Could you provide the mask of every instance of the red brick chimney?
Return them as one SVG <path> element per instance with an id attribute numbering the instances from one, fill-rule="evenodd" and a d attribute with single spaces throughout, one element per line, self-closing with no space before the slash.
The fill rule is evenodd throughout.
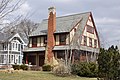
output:
<path id="1" fill-rule="evenodd" d="M 47 40 L 48 54 L 48 60 L 50 63 L 50 59 L 54 56 L 52 50 L 55 45 L 55 42 L 54 33 L 56 30 L 56 14 L 55 7 L 51 7 L 47 9 L 49 10 L 48 20 L 48 31 Z"/>

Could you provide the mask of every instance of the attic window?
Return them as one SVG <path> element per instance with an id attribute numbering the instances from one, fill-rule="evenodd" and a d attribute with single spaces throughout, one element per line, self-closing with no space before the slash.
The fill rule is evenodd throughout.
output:
<path id="1" fill-rule="evenodd" d="M 96 49 L 97 45 L 97 40 L 95 38 L 94 42 L 94 46 Z"/>
<path id="2" fill-rule="evenodd" d="M 86 47 L 87 43 L 87 36 L 84 36 L 84 44 Z"/>
<path id="3" fill-rule="evenodd" d="M 89 21 L 92 22 L 91 18 L 89 16 Z"/>
<path id="4" fill-rule="evenodd" d="M 89 38 L 89 46 L 92 47 L 92 38 Z"/>
<path id="5" fill-rule="evenodd" d="M 87 32 L 94 34 L 94 28 L 92 26 L 88 25 L 87 26 Z"/>
<path id="6" fill-rule="evenodd" d="M 74 28 L 74 32 L 76 32 L 76 28 Z"/>

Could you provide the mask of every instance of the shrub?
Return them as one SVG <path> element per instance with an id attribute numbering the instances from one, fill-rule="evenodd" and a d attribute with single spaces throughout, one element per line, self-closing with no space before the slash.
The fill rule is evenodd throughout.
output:
<path id="1" fill-rule="evenodd" d="M 43 69 L 41 67 L 35 66 L 30 66 L 30 70 L 37 71 L 41 71 Z"/>
<path id="2" fill-rule="evenodd" d="M 91 63 L 81 62 L 80 63 L 76 63 L 71 66 L 71 68 L 72 74 L 73 74 L 84 77 L 97 77 L 98 69 L 96 64 L 95 63 Z"/>
<path id="3" fill-rule="evenodd" d="M 22 65 L 20 65 L 20 69 L 24 70 L 28 70 L 28 66 L 24 64 Z"/>
<path id="4" fill-rule="evenodd" d="M 49 65 L 43 65 L 42 68 L 43 71 L 51 71 L 52 67 Z"/>
<path id="5" fill-rule="evenodd" d="M 88 66 L 91 72 L 91 75 L 89 76 L 93 77 L 91 76 L 96 77 L 98 76 L 98 65 L 94 63 L 91 62 L 91 64 L 90 62 Z"/>
<path id="6" fill-rule="evenodd" d="M 13 69 L 15 70 L 19 70 L 20 69 L 20 65 L 12 65 Z"/>
<path id="7" fill-rule="evenodd" d="M 70 70 L 67 66 L 63 65 L 59 65 L 57 66 L 53 69 L 53 73 L 58 76 L 62 76 L 63 77 L 71 75 L 70 74 Z"/>

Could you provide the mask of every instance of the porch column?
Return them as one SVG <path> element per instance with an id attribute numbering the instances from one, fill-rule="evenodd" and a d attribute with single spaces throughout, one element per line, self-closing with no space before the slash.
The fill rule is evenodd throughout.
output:
<path id="1" fill-rule="evenodd" d="M 36 65 L 39 66 L 39 54 L 37 52 L 36 57 Z"/>
<path id="2" fill-rule="evenodd" d="M 88 54 L 86 50 L 86 60 L 88 63 Z"/>
<path id="3" fill-rule="evenodd" d="M 74 54 L 73 52 L 72 59 L 72 65 L 74 62 Z"/>
<path id="4" fill-rule="evenodd" d="M 7 50 L 8 48 L 7 60 L 7 66 L 9 66 L 9 41 L 8 43 L 8 47 Z"/>
<path id="5" fill-rule="evenodd" d="M 91 52 L 90 60 L 92 63 L 93 59 L 93 52 Z"/>

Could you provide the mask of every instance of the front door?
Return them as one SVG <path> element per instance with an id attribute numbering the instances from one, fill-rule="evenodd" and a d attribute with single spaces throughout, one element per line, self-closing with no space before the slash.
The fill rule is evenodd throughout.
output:
<path id="1" fill-rule="evenodd" d="M 31 65 L 36 65 L 36 55 L 28 55 L 28 63 L 31 63 Z"/>
<path id="2" fill-rule="evenodd" d="M 39 66 L 43 66 L 44 64 L 45 55 L 39 55 Z"/>

